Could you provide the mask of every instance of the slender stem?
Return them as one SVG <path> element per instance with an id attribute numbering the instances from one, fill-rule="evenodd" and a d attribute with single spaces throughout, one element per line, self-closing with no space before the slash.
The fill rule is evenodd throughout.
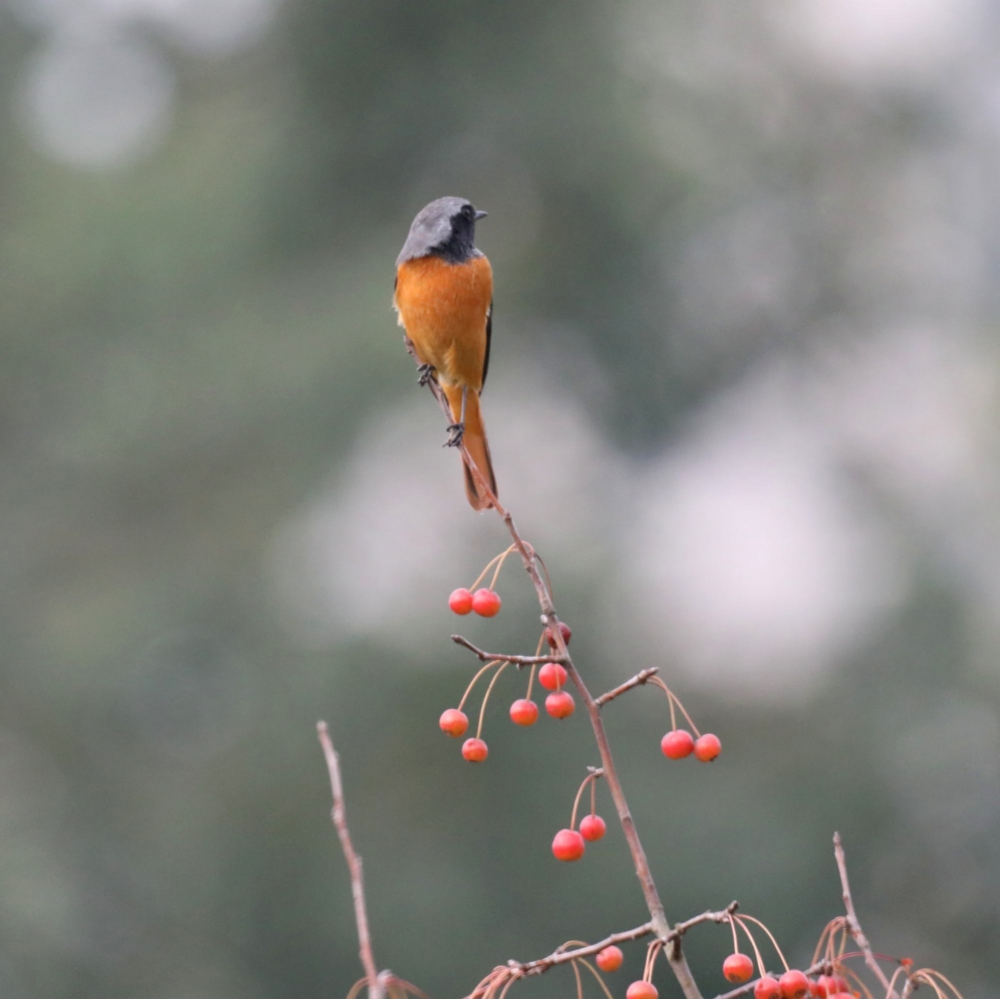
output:
<path id="1" fill-rule="evenodd" d="M 461 711 L 479 678 L 490 668 L 498 664 L 499 660 L 490 661 L 478 671 L 468 685 L 458 705 L 457 710 Z"/>
<path id="2" fill-rule="evenodd" d="M 479 717 L 476 738 L 479 739 L 481 735 L 486 707 L 491 693 L 499 677 L 510 663 L 505 663 L 501 665 L 492 678 L 482 701 Z"/>
<path id="3" fill-rule="evenodd" d="M 753 935 L 745 923 L 740 917 L 735 917 L 749 940 L 755 956 L 759 975 L 762 976 L 765 974 L 765 966 L 759 948 Z"/>
<path id="4" fill-rule="evenodd" d="M 595 703 L 600 707 L 636 686 L 644 684 L 659 671 L 657 667 L 651 667 L 643 670 L 629 680 L 617 687 L 595 698 Z"/>
<path id="5" fill-rule="evenodd" d="M 577 992 L 577 999 L 583 999 L 582 981 L 577 963 L 575 961 L 570 963 L 575 977 Z"/>
<path id="6" fill-rule="evenodd" d="M 682 713 L 696 735 L 700 738 L 701 733 L 696 726 L 680 700 L 659 677 L 654 677 L 651 681 L 662 689 L 668 697 L 671 705 L 671 719 L 672 727 L 676 728 L 676 722 L 673 707 L 675 703 Z"/>
<path id="7" fill-rule="evenodd" d="M 593 790 L 596 779 L 602 775 L 600 769 L 593 769 L 582 782 L 579 788 L 574 801 L 571 817 L 570 829 L 574 829 L 576 825 L 576 820 L 580 799 L 587 785 L 590 784 L 592 792 L 592 803 L 593 801 Z"/>
<path id="8" fill-rule="evenodd" d="M 492 590 L 495 588 L 496 582 L 503 565 L 507 558 L 514 549 L 514 545 L 510 545 L 507 549 L 500 557 L 492 578 L 489 589 Z"/>
<path id="9" fill-rule="evenodd" d="M 843 899 L 846 912 L 847 926 L 852 936 L 863 953 L 866 964 L 886 991 L 886 999 L 896 999 L 897 993 L 890 985 L 888 980 L 873 954 L 871 946 L 858 921 L 851 894 L 846 865 L 846 859 L 839 831 L 835 832 L 833 840 L 836 861 L 840 877 Z"/>
<path id="10" fill-rule="evenodd" d="M 656 940 L 650 946 L 648 950 L 643 979 L 648 982 L 652 979 L 656 958 L 663 948 L 662 941 Z"/>
<path id="11" fill-rule="evenodd" d="M 748 915 L 743 915 L 737 918 L 741 920 L 748 920 L 754 923 L 764 931 L 770 940 L 782 963 L 786 971 L 789 971 L 789 966 L 781 949 L 771 931 L 760 920 Z"/>
<path id="12" fill-rule="evenodd" d="M 604 992 L 607 999 L 614 999 L 602 977 L 600 975 L 590 962 L 580 958 L 578 962 L 588 969 L 594 977 Z"/>
<path id="13" fill-rule="evenodd" d="M 330 779 L 333 803 L 332 812 L 332 822 L 338 834 L 350 873 L 360 951 L 360 959 L 366 975 L 369 999 L 383 999 L 384 991 L 374 959 L 367 917 L 363 881 L 363 870 L 361 858 L 354 850 L 346 820 L 341 776 L 338 756 L 333 746 L 325 720 L 317 723 L 317 733 L 326 761 Z"/>
<path id="14" fill-rule="evenodd" d="M 469 589 L 474 591 L 482 580 L 493 566 L 498 562 L 502 565 L 503 562 L 513 549 L 513 545 L 508 547 L 505 551 L 494 557 L 486 566 Z M 489 587 L 492 590 L 495 584 L 499 566 Z"/>

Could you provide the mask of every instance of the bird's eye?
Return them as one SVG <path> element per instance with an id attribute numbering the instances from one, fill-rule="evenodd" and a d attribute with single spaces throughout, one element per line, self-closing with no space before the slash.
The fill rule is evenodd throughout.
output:
<path id="1" fill-rule="evenodd" d="M 465 204 L 462 209 L 462 214 L 468 219 L 474 218 L 475 211 L 471 204 Z"/>

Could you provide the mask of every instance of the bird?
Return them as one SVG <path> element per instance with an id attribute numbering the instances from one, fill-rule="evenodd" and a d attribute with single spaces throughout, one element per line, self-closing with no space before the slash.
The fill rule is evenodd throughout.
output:
<path id="1" fill-rule="evenodd" d="M 478 484 L 469 466 L 470 457 L 496 497 L 497 487 L 479 401 L 488 370 L 493 316 L 493 277 L 490 262 L 475 245 L 475 224 L 487 215 L 465 198 L 450 196 L 432 201 L 416 214 L 396 263 L 393 304 L 419 364 L 420 385 L 435 379 L 448 401 L 452 421 L 446 446 L 457 446 L 464 442 L 463 465 L 467 501 L 477 511 L 492 508 L 492 502 Z"/>

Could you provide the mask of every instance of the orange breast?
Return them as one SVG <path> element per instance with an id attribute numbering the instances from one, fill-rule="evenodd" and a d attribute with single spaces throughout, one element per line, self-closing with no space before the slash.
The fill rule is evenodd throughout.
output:
<path id="1" fill-rule="evenodd" d="M 398 269 L 394 303 L 399 313 L 400 324 L 404 327 L 422 363 L 432 364 L 437 370 L 439 382 L 481 390 L 486 351 L 486 331 L 487 315 L 492 297 L 492 270 L 484 255 L 459 264 L 452 264 L 434 255 L 404 262 Z"/>

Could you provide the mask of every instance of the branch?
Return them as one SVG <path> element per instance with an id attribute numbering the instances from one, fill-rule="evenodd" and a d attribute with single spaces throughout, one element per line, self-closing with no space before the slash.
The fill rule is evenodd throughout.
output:
<path id="1" fill-rule="evenodd" d="M 653 932 L 653 922 L 648 922 L 638 927 L 613 934 L 595 944 L 588 945 L 572 950 L 557 950 L 547 957 L 524 963 L 509 960 L 508 967 L 518 972 L 520 976 L 539 975 L 558 965 L 596 954 L 608 946 L 641 938 Z M 724 909 L 717 911 L 708 911 L 676 925 L 668 934 L 668 940 L 678 939 L 690 928 L 705 922 L 724 923 L 738 907 L 738 902 L 734 901 Z"/>
<path id="2" fill-rule="evenodd" d="M 846 866 L 846 859 L 839 832 L 835 832 L 833 839 L 836 861 L 840 877 L 847 920 L 848 929 L 863 954 L 867 965 L 886 991 L 886 999 L 896 999 L 897 995 L 875 958 L 871 946 L 858 921 L 851 894 Z"/>
<path id="3" fill-rule="evenodd" d="M 556 645 L 556 651 L 586 707 L 600 754 L 605 776 L 630 852 L 651 919 L 652 931 L 660 941 L 671 943 L 665 950 L 668 961 L 686 999 L 703 999 L 682 951 L 679 937 L 670 940 L 671 929 L 621 785 L 600 714 L 600 709 L 577 671 L 564 641 L 551 595 L 539 572 L 535 552 L 520 535 L 509 511 L 504 509 L 464 444 L 460 442 L 459 447 L 480 493 L 488 499 L 506 526 L 538 597 L 542 619 Z M 427 383 L 450 424 L 452 419 L 449 405 L 435 379 L 431 378 Z M 415 351 L 409 338 L 405 338 L 407 348 L 416 361 Z"/>
<path id="4" fill-rule="evenodd" d="M 569 951 L 558 950 L 544 958 L 524 963 L 509 960 L 508 967 L 524 976 L 541 974 L 555 966 L 597 953 L 606 947 L 615 944 L 639 939 L 653 932 L 652 922 L 648 922 L 638 927 L 613 934 L 597 943 Z"/>
<path id="5" fill-rule="evenodd" d="M 654 667 L 645 669 L 629 680 L 617 687 L 596 698 L 595 703 L 600 707 L 636 686 L 645 684 L 651 677 L 658 673 L 658 668 Z"/>
<path id="6" fill-rule="evenodd" d="M 367 978 L 369 999 L 384 999 L 383 983 L 386 979 L 378 974 L 373 954 L 368 925 L 364 892 L 362 862 L 360 856 L 354 851 L 345 817 L 344 801 L 338 756 L 333 747 L 325 720 L 317 723 L 317 734 L 325 756 L 331 784 L 333 802 L 332 820 L 338 834 L 350 873 L 360 951 L 360 959 Z"/>
<path id="7" fill-rule="evenodd" d="M 482 661 L 494 661 L 507 662 L 521 666 L 525 666 L 553 662 L 562 665 L 566 665 L 566 661 L 560 656 L 532 656 L 493 654 L 485 652 L 461 636 L 452 634 L 451 638 L 453 642 L 466 648 L 472 652 Z"/>

